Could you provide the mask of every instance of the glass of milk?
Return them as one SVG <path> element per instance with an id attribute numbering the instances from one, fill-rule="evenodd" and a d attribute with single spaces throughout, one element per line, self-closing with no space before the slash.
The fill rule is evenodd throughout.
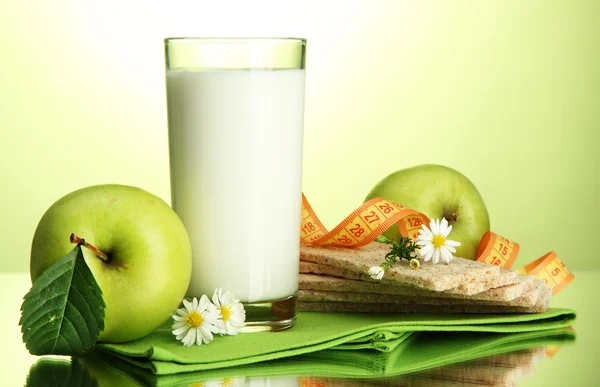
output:
<path id="1" fill-rule="evenodd" d="M 193 270 L 188 292 L 189 297 L 211 296 L 217 287 L 231 292 L 244 304 L 247 316 L 245 331 L 281 330 L 292 327 L 296 322 L 295 303 L 298 286 L 301 203 L 301 182 L 306 40 L 294 38 L 170 38 L 165 40 L 172 206 L 184 223 L 191 239 L 193 255 Z"/>

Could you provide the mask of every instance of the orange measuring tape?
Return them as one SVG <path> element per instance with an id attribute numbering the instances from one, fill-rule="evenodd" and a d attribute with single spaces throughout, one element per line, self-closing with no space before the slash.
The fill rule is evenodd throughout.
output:
<path id="1" fill-rule="evenodd" d="M 566 287 L 574 278 L 573 274 L 569 270 L 559 258 L 555 252 L 551 251 L 540 258 L 516 270 L 521 274 L 526 274 L 534 276 L 537 279 L 545 280 L 547 286 L 551 287 L 554 295 Z M 483 236 L 477 252 L 477 261 L 495 265 L 509 270 L 517 257 L 519 250 L 519 245 L 515 242 L 509 240 L 488 230 Z"/>
<path id="2" fill-rule="evenodd" d="M 302 201 L 301 242 L 306 244 L 327 245 L 334 245 L 348 247 L 358 247 L 363 246 L 373 241 L 391 226 L 398 224 L 401 235 L 416 239 L 423 224 L 429 226 L 430 220 L 427 216 L 417 211 L 406 208 L 390 200 L 382 198 L 375 198 L 366 202 L 354 211 L 332 230 L 328 231 L 319 219 L 303 193 Z M 518 273 L 531 275 L 538 279 L 543 279 L 553 291 L 553 295 L 565 288 L 575 277 L 553 251 L 519 269 Z M 519 250 L 518 244 L 488 230 L 481 239 L 477 253 L 477 261 L 498 266 L 505 269 L 510 269 L 516 260 Z"/>
<path id="3" fill-rule="evenodd" d="M 427 216 L 414 210 L 408 209 L 392 201 L 381 198 L 375 198 L 366 202 L 350 214 L 337 226 L 332 231 L 328 231 L 319 219 L 303 193 L 302 203 L 301 242 L 308 244 L 327 245 L 335 245 L 347 247 L 357 247 L 366 245 L 374 240 L 391 226 L 397 224 L 403 236 L 417 237 L 422 224 L 428 225 L 430 221 Z"/>

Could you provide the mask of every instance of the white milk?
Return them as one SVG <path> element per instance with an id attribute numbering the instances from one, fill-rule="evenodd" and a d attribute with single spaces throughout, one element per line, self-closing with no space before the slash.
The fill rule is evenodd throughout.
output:
<path id="1" fill-rule="evenodd" d="M 275 300 L 295 294 L 298 286 L 301 203 L 301 177 L 304 89 L 304 70 L 167 71 L 172 192 L 173 206 L 187 228 L 192 243 L 193 257 L 193 273 L 188 295 L 198 297 L 203 294 L 211 296 L 217 286 L 230 291 L 243 302 Z"/>

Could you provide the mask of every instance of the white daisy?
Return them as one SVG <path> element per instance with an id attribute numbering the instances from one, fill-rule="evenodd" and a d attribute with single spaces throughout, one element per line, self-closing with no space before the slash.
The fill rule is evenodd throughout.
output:
<path id="1" fill-rule="evenodd" d="M 218 324 L 219 316 L 219 312 L 216 307 L 212 304 L 206 295 L 202 295 L 199 302 L 195 296 L 191 302 L 184 299 L 183 302 L 185 308 L 177 309 L 176 314 L 172 316 L 175 321 L 172 326 L 173 332 L 177 340 L 181 340 L 186 347 L 189 347 L 195 343 L 200 346 L 203 342 L 207 344 L 214 339 L 212 333 L 219 333 Z"/>
<path id="2" fill-rule="evenodd" d="M 368 273 L 371 278 L 379 280 L 384 276 L 384 269 L 380 266 L 374 266 L 369 269 Z"/>
<path id="3" fill-rule="evenodd" d="M 245 324 L 246 314 L 243 305 L 235 298 L 231 291 L 222 294 L 222 288 L 217 288 L 214 293 L 212 300 L 218 311 L 220 318 L 218 321 L 219 334 L 235 335 L 241 331 Z"/>
<path id="4" fill-rule="evenodd" d="M 453 256 L 452 254 L 457 252 L 456 251 L 455 247 L 460 246 L 459 242 L 454 241 L 447 239 L 448 236 L 452 229 L 452 227 L 444 217 L 441 221 L 436 219 L 435 219 L 430 222 L 430 228 L 428 228 L 424 225 L 422 225 L 422 230 L 419 230 L 419 235 L 416 241 L 416 245 L 421 246 L 418 255 L 426 261 L 432 259 L 432 263 L 437 265 L 440 261 L 447 264 L 452 260 Z"/>

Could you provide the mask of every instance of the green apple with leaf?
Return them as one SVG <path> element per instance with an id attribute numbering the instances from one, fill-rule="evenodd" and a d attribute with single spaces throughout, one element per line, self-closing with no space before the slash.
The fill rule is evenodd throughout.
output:
<path id="1" fill-rule="evenodd" d="M 453 169 L 442 165 L 426 164 L 394 172 L 383 179 L 370 191 L 365 201 L 378 197 L 386 198 L 406 207 L 423 213 L 431 219 L 437 219 L 446 218 L 453 227 L 449 238 L 462 243 L 457 249 L 456 256 L 474 260 L 479 243 L 484 233 L 490 229 L 489 215 L 481 195 L 471 181 L 461 173 Z M 393 226 L 383 234 L 393 240 L 398 240 L 400 236 L 398 226 Z"/>
<path id="2" fill-rule="evenodd" d="M 105 306 L 104 329 L 99 333 L 98 341 L 109 342 L 123 342 L 138 339 L 152 332 L 166 322 L 185 296 L 191 278 L 191 244 L 184 225 L 176 214 L 163 200 L 142 189 L 124 185 L 97 185 L 78 190 L 61 198 L 48 209 L 39 222 L 33 238 L 30 261 L 30 274 L 35 287 L 35 281 L 51 266 L 74 250 L 75 243 L 82 246 L 79 251 L 101 290 Z M 85 297 L 80 297 L 79 310 L 70 311 L 74 317 L 86 311 Z M 55 316 L 64 325 L 68 321 L 53 311 L 48 320 L 53 324 Z M 73 266 L 64 276 L 74 275 L 81 270 Z M 30 311 L 22 320 L 34 321 Z M 45 279 L 51 288 L 54 279 Z M 66 307 L 73 303 L 62 299 Z M 71 289 L 67 296 L 75 297 Z M 36 298 L 43 300 L 43 293 Z"/>

